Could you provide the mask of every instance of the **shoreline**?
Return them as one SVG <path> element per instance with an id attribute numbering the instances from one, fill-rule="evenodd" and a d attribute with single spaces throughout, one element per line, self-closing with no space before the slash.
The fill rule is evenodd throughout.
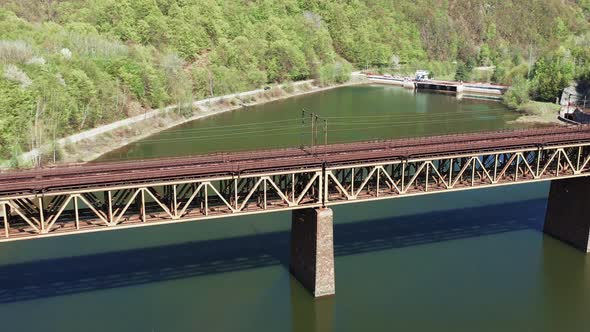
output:
<path id="1" fill-rule="evenodd" d="M 353 73 L 350 80 L 345 83 L 326 86 L 315 86 L 313 80 L 309 80 L 277 85 L 267 90 L 261 89 L 204 99 L 193 102 L 191 114 L 186 116 L 176 113 L 177 105 L 173 105 L 150 111 L 140 115 L 118 121 L 66 137 L 57 141 L 59 158 L 56 163 L 48 162 L 43 166 L 85 163 L 93 161 L 108 153 L 168 129 L 193 121 L 210 117 L 215 115 L 247 108 L 272 102 L 315 93 L 346 86 L 369 84 L 360 73 Z M 38 155 L 40 150 L 33 150 L 22 154 L 19 158 L 19 165 L 25 169 Z M 10 169 L 9 161 L 5 161 L 0 165 L 0 169 Z M 41 150 L 43 155 L 53 155 L 52 151 L 45 152 Z"/>
<path id="2" fill-rule="evenodd" d="M 211 117 L 223 113 L 241 110 L 245 110 L 249 107 L 287 99 L 291 98 L 320 92 L 342 87 L 367 84 L 368 82 L 361 81 L 355 82 L 350 82 L 323 87 L 315 86 L 310 82 L 306 81 L 302 81 L 300 85 L 310 84 L 313 87 L 309 90 L 305 90 L 295 91 L 291 93 L 286 92 L 284 86 L 272 88 L 281 90 L 281 95 L 277 97 L 273 97 L 266 99 L 254 101 L 247 104 L 243 103 L 238 105 L 233 105 L 229 106 L 218 103 L 193 111 L 193 115 L 189 117 L 183 117 L 179 120 L 164 125 L 151 132 L 133 136 L 125 140 L 105 151 L 98 153 L 81 162 L 90 162 L 95 160 L 110 152 L 117 150 L 125 146 L 136 142 L 158 133 L 181 125 L 190 122 Z M 76 161 L 69 161 L 66 157 L 57 163 L 70 163 Z M 219 101 L 226 102 L 224 98 Z"/>
<path id="3" fill-rule="evenodd" d="M 285 91 L 285 85 L 280 85 L 272 89 L 280 89 L 281 96 L 272 97 L 267 99 L 263 98 L 247 104 L 243 103 L 236 105 L 227 105 L 227 98 L 217 97 L 217 100 L 209 105 L 206 99 L 194 103 L 201 103 L 200 108 L 197 108 L 192 116 L 168 123 L 164 127 L 159 127 L 153 131 L 127 137 L 117 142 L 116 146 L 109 144 L 110 148 L 106 150 L 91 156 L 82 162 L 90 162 L 95 160 L 110 152 L 117 150 L 127 145 L 141 140 L 163 131 L 173 128 L 192 121 L 203 119 L 224 113 L 241 110 L 245 110 L 249 107 L 292 98 L 321 92 L 347 86 L 363 85 L 376 83 L 369 80 L 363 79 L 359 76 L 357 80 L 351 79 L 351 81 L 341 84 L 337 84 L 323 87 L 314 85 L 309 81 L 296 82 L 300 86 L 308 84 L 312 87 L 308 90 L 300 90 L 289 93 Z M 550 120 L 545 116 L 544 118 L 536 114 L 515 110 L 513 111 L 520 113 L 517 119 L 511 121 L 508 123 L 538 124 L 542 125 L 555 124 L 564 124 L 556 118 Z M 64 158 L 60 163 L 68 163 L 75 162 Z M 505 105 L 500 99 L 497 101 Z"/>
<path id="4" fill-rule="evenodd" d="M 267 90 L 260 89 L 199 100 L 192 103 L 190 115 L 181 115 L 175 112 L 179 105 L 173 105 L 149 111 L 143 114 L 121 120 L 66 137 L 57 141 L 58 149 L 58 162 L 46 162 L 45 166 L 64 164 L 75 164 L 91 162 L 108 153 L 161 132 L 192 121 L 203 119 L 223 113 L 245 109 L 249 107 L 325 91 L 341 87 L 368 84 L 381 84 L 368 79 L 358 72 L 353 72 L 349 82 L 322 87 L 315 85 L 313 80 L 308 80 L 276 85 Z M 557 119 L 548 119 L 546 113 L 544 117 L 521 110 L 513 110 L 521 115 L 510 123 L 564 124 Z M 27 168 L 38 155 L 40 150 L 32 150 L 21 155 L 18 160 L 20 168 Z M 9 161 L 3 161 L 0 165 L 0 169 L 10 169 Z M 41 155 L 49 156 L 54 153 L 46 146 Z"/>
<path id="5" fill-rule="evenodd" d="M 509 122 L 510 124 L 555 125 L 569 125 L 559 119 L 559 112 L 560 106 L 555 104 L 530 101 L 513 110 L 519 114 L 519 117 Z"/>

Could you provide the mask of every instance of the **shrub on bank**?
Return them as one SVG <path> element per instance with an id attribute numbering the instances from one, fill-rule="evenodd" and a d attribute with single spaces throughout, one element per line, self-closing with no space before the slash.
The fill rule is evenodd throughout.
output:
<path id="1" fill-rule="evenodd" d="M 342 61 L 331 64 L 327 64 L 321 67 L 319 70 L 317 81 L 322 86 L 326 86 L 332 84 L 341 84 L 346 82 L 350 80 L 352 70 L 352 66 L 347 62 Z"/>
<path id="2" fill-rule="evenodd" d="M 521 77 L 517 77 L 513 82 L 513 84 L 505 94 L 503 98 L 505 103 L 512 108 L 517 108 L 523 104 L 529 102 L 530 98 L 530 86 L 529 82 L 525 79 Z"/>

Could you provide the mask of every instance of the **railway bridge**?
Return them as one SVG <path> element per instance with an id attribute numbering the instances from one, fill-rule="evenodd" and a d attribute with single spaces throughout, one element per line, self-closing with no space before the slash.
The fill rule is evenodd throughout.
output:
<path id="1" fill-rule="evenodd" d="M 334 295 L 333 215 L 330 206 L 368 201 L 552 180 L 544 231 L 587 252 L 589 252 L 590 212 L 587 207 L 590 179 L 590 126 L 575 126 L 451 135 L 327 145 L 310 148 L 293 148 L 126 162 L 74 165 L 0 173 L 0 241 L 28 240 L 47 237 L 229 217 L 234 216 L 292 210 L 291 253 L 291 272 L 316 296 Z"/>

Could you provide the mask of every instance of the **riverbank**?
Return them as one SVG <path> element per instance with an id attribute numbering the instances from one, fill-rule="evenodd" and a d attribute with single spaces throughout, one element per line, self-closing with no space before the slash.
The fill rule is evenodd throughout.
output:
<path id="1" fill-rule="evenodd" d="M 540 124 L 554 124 L 565 125 L 565 123 L 559 120 L 558 115 L 559 115 L 560 105 L 549 103 L 530 101 L 518 107 L 517 111 L 521 113 L 520 117 L 509 123 L 517 123 Z"/>
<path id="2" fill-rule="evenodd" d="M 99 158 L 105 154 L 163 131 L 195 120 L 202 119 L 222 113 L 228 112 L 283 99 L 319 92 L 344 86 L 375 83 L 359 73 L 355 72 L 348 83 L 326 86 L 318 86 L 311 80 L 276 85 L 269 89 L 260 89 L 196 101 L 192 105 L 192 110 L 178 111 L 178 106 L 174 105 L 162 109 L 152 110 L 140 115 L 125 119 L 64 138 L 57 141 L 56 157 L 57 163 L 82 163 L 91 161 Z M 564 124 L 557 119 L 553 104 L 530 102 L 520 107 L 515 111 L 521 114 L 519 118 L 509 122 L 513 124 Z M 35 150 L 22 154 L 18 162 L 18 167 L 29 167 L 39 151 Z M 41 153 L 45 161 L 44 165 L 53 165 L 53 151 L 50 146 L 46 146 Z M 0 162 L 0 169 L 12 167 L 9 161 Z"/>
<path id="3" fill-rule="evenodd" d="M 82 163 L 94 160 L 106 153 L 173 127 L 192 121 L 227 112 L 288 98 L 319 92 L 344 86 L 368 83 L 363 75 L 355 72 L 347 83 L 325 86 L 316 85 L 313 80 L 309 80 L 276 85 L 268 89 L 259 89 L 195 101 L 188 112 L 178 112 L 178 106 L 174 105 L 160 109 L 152 110 L 140 115 L 122 120 L 63 138 L 56 142 L 57 147 L 55 152 L 57 163 Z M 52 165 L 54 152 L 49 145 L 40 150 L 33 150 L 20 155 L 18 162 L 18 167 L 28 167 L 39 154 L 51 160 L 47 163 Z M 9 161 L 0 162 L 0 168 L 7 168 L 11 166 Z"/>

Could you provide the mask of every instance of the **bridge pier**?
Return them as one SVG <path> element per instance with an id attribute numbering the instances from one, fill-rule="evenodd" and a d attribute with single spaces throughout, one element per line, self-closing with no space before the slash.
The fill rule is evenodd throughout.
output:
<path id="1" fill-rule="evenodd" d="M 333 238 L 333 213 L 331 209 L 327 208 L 320 208 L 318 209 L 309 209 L 293 210 L 292 215 L 291 244 L 291 253 L 290 268 L 291 272 L 301 283 L 306 288 L 316 297 L 335 295 L 334 255 Z"/>
<path id="2" fill-rule="evenodd" d="M 9 230 L 10 212 L 11 214 L 8 204 L 5 203 L 0 201 L 0 224 L 4 229 L 4 235 L 7 239 L 9 236 Z"/>
<path id="3" fill-rule="evenodd" d="M 585 252 L 590 252 L 590 178 L 586 177 L 557 180 L 553 180 L 551 184 L 544 227 L 544 232 L 549 235 L 567 243 Z"/>

